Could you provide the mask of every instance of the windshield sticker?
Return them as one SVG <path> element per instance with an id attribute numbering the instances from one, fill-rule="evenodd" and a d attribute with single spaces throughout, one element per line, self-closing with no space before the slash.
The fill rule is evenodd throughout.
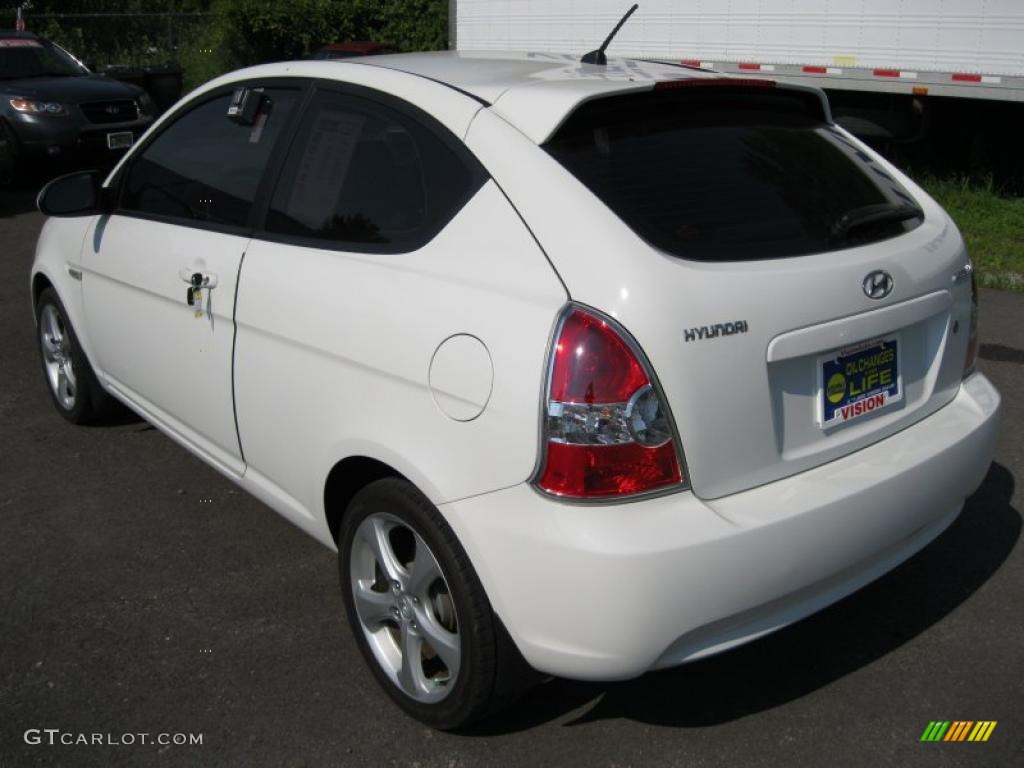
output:
<path id="1" fill-rule="evenodd" d="M 268 118 L 268 113 L 264 111 L 257 115 L 250 132 L 248 142 L 251 143 L 259 143 L 263 133 L 264 127 Z"/>
<path id="2" fill-rule="evenodd" d="M 334 215 L 338 197 L 347 174 L 354 148 L 359 138 L 364 121 L 362 117 L 341 111 L 323 109 L 317 117 L 301 159 L 291 195 L 286 210 L 287 215 L 312 229 L 320 229 Z M 323 190 L 337 188 L 337 193 L 333 196 L 323 194 Z"/>

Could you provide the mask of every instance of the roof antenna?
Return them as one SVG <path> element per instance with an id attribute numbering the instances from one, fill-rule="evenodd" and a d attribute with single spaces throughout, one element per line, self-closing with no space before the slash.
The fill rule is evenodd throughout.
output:
<path id="1" fill-rule="evenodd" d="M 581 59 L 582 63 L 601 65 L 607 65 L 607 58 L 604 51 L 621 28 L 629 18 L 638 8 L 638 4 L 634 4 L 625 14 L 607 37 L 599 48 L 584 55 Z"/>

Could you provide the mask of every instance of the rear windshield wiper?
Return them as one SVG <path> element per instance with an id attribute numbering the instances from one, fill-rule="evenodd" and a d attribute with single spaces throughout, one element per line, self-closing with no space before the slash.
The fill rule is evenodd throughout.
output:
<path id="1" fill-rule="evenodd" d="M 849 211 L 837 220 L 830 228 L 829 240 L 833 242 L 842 240 L 854 230 L 867 226 L 901 222 L 916 218 L 923 218 L 923 211 L 918 207 L 905 204 L 887 203 L 882 203 L 863 206 Z"/>

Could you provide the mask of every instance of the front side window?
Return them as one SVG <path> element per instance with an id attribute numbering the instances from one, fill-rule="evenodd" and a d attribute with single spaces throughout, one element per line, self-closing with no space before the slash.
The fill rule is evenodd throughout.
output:
<path id="1" fill-rule="evenodd" d="M 129 169 L 121 200 L 121 208 L 127 211 L 165 218 L 242 227 L 247 224 L 259 184 L 272 149 L 298 99 L 299 89 L 264 89 L 260 96 L 260 107 L 250 125 L 230 120 L 227 113 L 233 94 L 227 93 L 209 100 L 177 118 L 144 149 Z"/>
<path id="2" fill-rule="evenodd" d="M 297 132 L 268 210 L 265 229 L 271 234 L 330 242 L 333 247 L 387 251 L 411 250 L 425 243 L 451 219 L 483 182 L 486 175 L 472 158 L 456 149 L 454 136 L 450 141 L 412 117 L 375 100 L 333 91 L 318 91 Z"/>

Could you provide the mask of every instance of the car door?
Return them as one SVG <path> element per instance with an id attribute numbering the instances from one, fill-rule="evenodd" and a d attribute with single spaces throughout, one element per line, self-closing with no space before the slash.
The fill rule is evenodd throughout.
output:
<path id="1" fill-rule="evenodd" d="M 515 210 L 460 140 L 414 104 L 365 87 L 319 84 L 299 122 L 267 205 L 266 218 L 251 242 L 242 268 L 236 316 L 236 405 L 247 478 L 255 491 L 297 524 L 315 532 L 324 505 L 323 482 L 334 462 L 349 456 L 371 456 L 399 470 L 434 499 L 456 498 L 523 481 L 534 469 L 538 437 L 534 427 L 551 326 L 566 297 L 563 287 Z"/>
<path id="2" fill-rule="evenodd" d="M 202 96 L 168 121 L 118 174 L 119 201 L 113 215 L 99 217 L 83 246 L 83 299 L 87 326 L 100 373 L 113 388 L 149 418 L 227 473 L 240 474 L 243 468 L 233 408 L 232 367 L 236 281 L 249 237 L 251 211 L 272 151 L 300 97 L 299 85 L 263 88 L 249 82 L 249 97 L 260 105 L 251 118 L 230 118 L 234 87 Z"/>

